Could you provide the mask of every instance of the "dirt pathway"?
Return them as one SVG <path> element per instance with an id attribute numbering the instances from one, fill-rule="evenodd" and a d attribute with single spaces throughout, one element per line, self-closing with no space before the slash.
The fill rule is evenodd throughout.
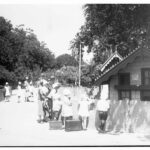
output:
<path id="1" fill-rule="evenodd" d="M 146 145 L 146 144 L 150 145 L 150 140 L 144 137 L 144 135 L 131 134 L 123 133 L 125 134 L 114 135 L 109 133 L 105 134 L 98 134 L 96 130 L 91 125 L 87 131 L 67 132 L 63 130 L 55 131 L 49 130 L 49 123 L 39 124 L 36 122 L 37 116 L 37 102 L 25 102 L 17 103 L 16 101 L 16 97 L 12 97 L 11 102 L 0 102 L 0 146 L 65 146 L 94 146 L 99 145 L 97 146 L 104 145 Z"/>

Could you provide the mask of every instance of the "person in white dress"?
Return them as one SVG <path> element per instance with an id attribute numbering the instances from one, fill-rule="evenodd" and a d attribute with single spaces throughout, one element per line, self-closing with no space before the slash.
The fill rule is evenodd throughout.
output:
<path id="1" fill-rule="evenodd" d="M 88 126 L 89 114 L 90 106 L 90 102 L 87 96 L 82 96 L 81 99 L 78 104 L 78 110 L 79 120 L 81 120 L 82 124 L 83 131 L 84 130 L 86 130 Z"/>
<path id="2" fill-rule="evenodd" d="M 62 102 L 59 94 L 55 94 L 55 96 L 53 98 L 53 112 L 54 120 L 58 120 L 59 118 L 60 112 L 62 108 Z"/>
<path id="3" fill-rule="evenodd" d="M 4 88 L 5 88 L 5 102 L 9 102 L 11 93 L 10 92 L 10 87 L 7 81 L 6 84 Z"/>
<path id="4" fill-rule="evenodd" d="M 65 89 L 63 93 L 64 95 L 62 102 L 62 107 L 61 118 L 63 127 L 64 129 L 65 125 L 66 120 L 72 120 L 73 118 L 73 114 L 72 103 L 70 93 L 71 92 L 67 89 Z"/>

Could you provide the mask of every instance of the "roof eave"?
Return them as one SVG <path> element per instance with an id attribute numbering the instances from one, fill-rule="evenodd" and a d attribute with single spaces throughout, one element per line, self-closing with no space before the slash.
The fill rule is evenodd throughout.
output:
<path id="1" fill-rule="evenodd" d="M 133 61 L 133 57 L 137 57 L 136 56 L 138 53 L 141 54 L 140 52 L 141 48 L 140 48 L 138 49 L 137 49 L 134 51 L 130 53 L 125 57 L 124 58 L 121 62 L 119 62 L 115 65 L 111 67 L 111 68 L 101 75 L 101 77 L 95 81 L 94 85 L 99 85 L 108 80 L 110 77 L 111 76 L 117 73 L 120 69 L 124 67 L 129 63 Z M 149 53 L 150 55 L 150 52 Z"/>

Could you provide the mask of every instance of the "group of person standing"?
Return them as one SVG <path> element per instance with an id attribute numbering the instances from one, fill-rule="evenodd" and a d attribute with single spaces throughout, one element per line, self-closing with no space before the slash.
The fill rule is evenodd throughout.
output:
<path id="1" fill-rule="evenodd" d="M 50 120 L 57 120 L 55 121 L 61 120 L 63 126 L 62 126 L 64 129 L 66 120 L 72 120 L 73 118 L 73 102 L 71 93 L 69 89 L 64 89 L 60 96 L 60 94 L 58 90 L 61 86 L 61 84 L 52 77 L 50 86 L 47 86 L 47 82 L 45 82 L 41 79 L 39 82 L 37 90 L 38 102 L 38 123 L 41 123 L 46 122 Z M 87 130 L 89 122 L 90 111 L 90 107 L 92 102 L 87 93 L 86 94 L 82 94 L 80 100 L 78 100 L 78 106 L 77 108 L 79 120 L 80 120 L 82 124 L 82 129 Z M 98 128 L 96 129 L 100 132 L 104 132 L 105 131 L 106 121 L 108 116 L 108 112 L 110 108 L 108 98 L 101 97 L 99 101 L 97 102 L 96 109 L 98 113 L 98 117 L 100 122 Z M 26 79 L 24 83 L 25 91 L 24 95 L 25 97 L 25 102 L 29 102 L 30 101 L 30 97 L 34 94 L 32 90 L 31 91 L 32 83 L 31 81 L 30 83 L 27 76 Z M 9 102 L 11 94 L 11 89 L 8 82 L 6 82 L 5 87 L 5 101 Z M 18 82 L 17 90 L 18 101 L 16 102 L 20 103 L 22 94 L 22 87 L 21 82 Z"/>
<path id="2" fill-rule="evenodd" d="M 61 117 L 62 125 L 65 126 L 65 121 L 68 119 L 73 119 L 73 112 L 72 107 L 71 94 L 69 90 L 65 89 L 63 92 L 63 96 L 62 98 L 58 92 L 59 87 L 60 89 L 60 84 L 59 82 L 55 82 L 50 89 L 47 88 L 42 81 L 40 81 L 38 89 L 38 122 L 41 123 L 46 122 L 47 116 L 46 116 L 48 113 L 48 119 L 53 120 L 59 120 L 61 114 Z"/>
<path id="3" fill-rule="evenodd" d="M 25 102 L 29 102 L 31 97 L 33 97 L 34 94 L 33 89 L 33 84 L 31 80 L 29 83 L 29 79 L 27 76 L 26 79 L 23 84 L 19 81 L 16 89 L 17 91 L 17 96 L 16 94 L 17 98 L 17 102 L 20 103 L 22 100 L 23 98 Z M 8 82 L 6 82 L 4 88 L 4 98 L 5 102 L 9 102 L 10 100 L 11 94 L 12 96 L 12 91 L 11 87 Z"/>
<path id="4" fill-rule="evenodd" d="M 47 117 L 49 121 L 50 120 L 61 120 L 63 126 L 61 127 L 64 128 L 65 126 L 66 119 L 67 120 L 72 120 L 73 118 L 73 102 L 71 94 L 72 93 L 68 90 L 70 89 L 64 89 L 60 96 L 58 90 L 61 86 L 59 82 L 54 82 L 49 90 L 42 81 L 39 82 L 38 93 L 38 123 L 48 122 L 47 121 Z M 90 107 L 92 102 L 88 96 L 88 94 L 83 94 L 78 102 L 78 106 L 77 108 L 79 120 L 81 121 L 83 130 L 87 130 L 89 122 L 90 111 Z M 98 128 L 98 131 L 101 132 L 105 131 L 106 120 L 107 120 L 109 108 L 110 107 L 109 102 L 107 99 L 102 99 L 98 101 L 96 108 L 97 109 L 100 122 L 100 124 Z M 47 116 L 48 114 L 48 118 Z"/>

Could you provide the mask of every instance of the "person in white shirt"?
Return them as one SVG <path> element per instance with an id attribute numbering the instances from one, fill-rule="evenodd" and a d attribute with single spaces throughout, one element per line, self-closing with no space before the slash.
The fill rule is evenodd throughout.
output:
<path id="1" fill-rule="evenodd" d="M 66 89 L 65 89 L 63 93 L 64 95 L 62 103 L 62 109 L 61 118 L 63 127 L 65 127 L 65 121 L 68 120 L 72 120 L 73 118 L 72 102 L 71 100 L 70 91 Z"/>
<path id="2" fill-rule="evenodd" d="M 90 106 L 90 102 L 87 96 L 82 96 L 81 100 L 79 102 L 78 106 L 78 110 L 79 120 L 81 120 L 82 124 L 83 131 L 84 130 L 86 130 L 88 126 L 89 114 Z"/>
<path id="3" fill-rule="evenodd" d="M 104 98 L 105 99 L 100 99 L 97 104 L 97 110 L 99 114 L 100 124 L 98 131 L 99 129 L 99 132 L 104 132 L 105 130 L 106 121 L 108 116 L 108 112 L 110 107 L 109 102 L 109 100 Z"/>
<path id="4" fill-rule="evenodd" d="M 54 120 L 52 119 L 54 119 L 53 113 L 54 115 L 53 110 L 53 103 L 55 95 L 59 94 L 58 93 L 58 89 L 60 88 L 60 83 L 57 82 L 53 84 L 52 87 L 51 91 L 50 92 L 47 97 L 48 99 L 50 110 L 50 116 L 51 114 L 50 119 Z M 60 116 L 60 111 L 59 114 Z"/>

